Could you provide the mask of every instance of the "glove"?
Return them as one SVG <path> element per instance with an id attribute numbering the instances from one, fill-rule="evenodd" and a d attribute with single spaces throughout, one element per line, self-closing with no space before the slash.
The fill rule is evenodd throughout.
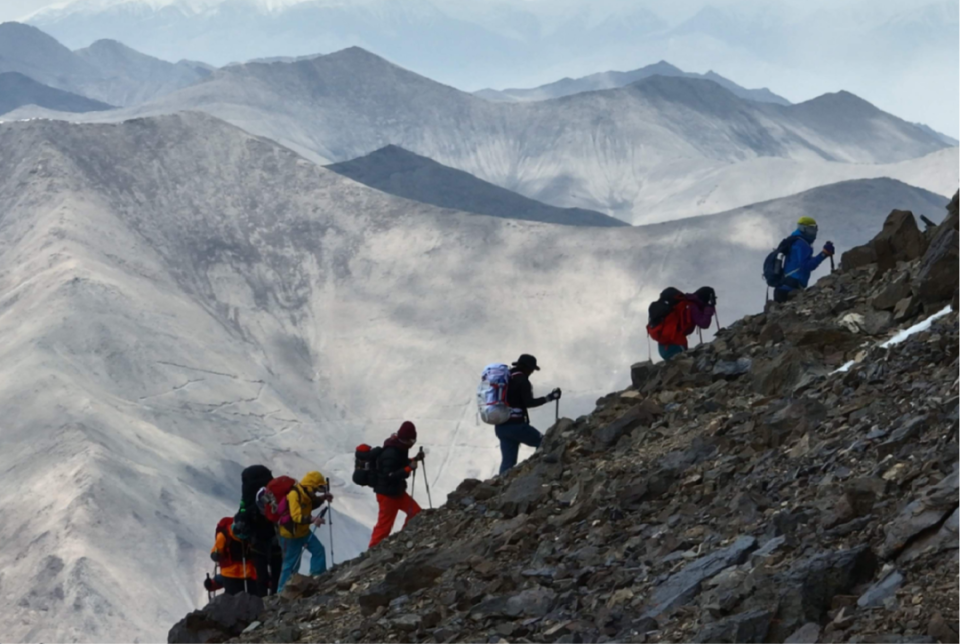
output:
<path id="1" fill-rule="evenodd" d="M 829 257 L 835 255 L 835 249 L 833 243 L 829 241 L 825 243 L 822 251 L 825 256 Z"/>
<path id="2" fill-rule="evenodd" d="M 548 402 L 549 401 L 559 400 L 561 397 L 561 388 L 556 388 L 548 394 L 546 398 Z"/>

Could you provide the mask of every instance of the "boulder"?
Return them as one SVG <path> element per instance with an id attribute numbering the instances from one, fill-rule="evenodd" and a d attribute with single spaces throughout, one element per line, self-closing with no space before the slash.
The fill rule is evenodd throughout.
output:
<path id="1" fill-rule="evenodd" d="M 945 227 L 942 231 L 938 231 L 922 261 L 913 287 L 914 291 L 926 307 L 950 301 L 958 287 L 958 242 L 960 242 L 960 235 L 956 229 Z"/>
<path id="2" fill-rule="evenodd" d="M 767 641 L 766 637 L 774 614 L 767 610 L 755 610 L 733 615 L 708 625 L 701 630 L 692 641 L 696 642 L 747 643 L 758 643 Z"/>
<path id="3" fill-rule="evenodd" d="M 877 255 L 872 244 L 867 244 L 852 248 L 841 255 L 841 269 L 844 271 L 849 271 L 876 263 L 877 261 Z"/>
<path id="4" fill-rule="evenodd" d="M 909 211 L 893 210 L 888 216 L 880 233 L 873 239 L 872 243 L 880 261 L 888 252 L 895 265 L 896 261 L 911 261 L 922 256 L 926 249 L 926 240 L 917 225 L 913 213 Z"/>
<path id="5" fill-rule="evenodd" d="M 648 415 L 643 413 L 640 407 L 634 407 L 621 417 L 610 423 L 595 429 L 592 435 L 593 441 L 592 448 L 596 451 L 607 449 L 616 444 L 621 437 L 643 424 L 645 419 L 649 420 Z"/>
<path id="6" fill-rule="evenodd" d="M 815 644 L 819 641 L 820 631 L 821 630 L 819 624 L 812 622 L 808 622 L 795 631 L 784 640 L 784 644 Z"/>
<path id="7" fill-rule="evenodd" d="M 918 498 L 908 504 L 885 528 L 885 539 L 879 554 L 885 558 L 895 557 L 911 541 L 926 531 L 944 522 L 958 506 L 958 469 L 956 464 L 953 471 L 938 483 L 922 490 Z"/>
<path id="8" fill-rule="evenodd" d="M 631 382 L 633 387 L 640 390 L 646 383 L 657 375 L 658 367 L 650 360 L 636 363 L 631 366 Z"/>
<path id="9" fill-rule="evenodd" d="M 886 485 L 883 480 L 875 477 L 863 477 L 849 480 L 843 483 L 844 496 L 852 511 L 852 518 L 865 516 L 870 513 L 878 499 L 883 495 Z"/>
<path id="10" fill-rule="evenodd" d="M 858 599 L 857 604 L 860 608 L 869 608 L 883 606 L 886 599 L 891 597 L 895 597 L 896 591 L 902 584 L 904 577 L 899 571 L 893 571 L 866 590 Z"/>
<path id="11" fill-rule="evenodd" d="M 701 584 L 727 567 L 743 563 L 750 552 L 756 548 L 757 542 L 753 536 L 741 536 L 732 544 L 695 560 L 671 576 L 655 589 L 643 616 L 655 619 L 660 615 L 678 606 L 688 603 L 700 592 Z"/>
<path id="12" fill-rule="evenodd" d="M 752 382 L 754 390 L 764 395 L 782 395 L 791 391 L 804 382 L 818 375 L 826 374 L 826 370 L 823 365 L 809 358 L 801 350 L 791 347 L 771 358 L 755 360 L 751 371 Z"/>
<path id="13" fill-rule="evenodd" d="M 168 634 L 168 643 L 199 644 L 210 642 L 223 642 L 242 633 L 247 626 L 258 618 L 265 607 L 261 598 L 244 593 L 234 595 L 223 594 L 216 597 L 202 609 L 193 611 L 172 627 Z"/>
<path id="14" fill-rule="evenodd" d="M 887 311 L 894 309 L 897 303 L 911 294 L 911 289 L 908 275 L 904 274 L 894 282 L 881 289 L 879 293 L 871 299 L 870 303 L 873 309 Z"/>
<path id="15" fill-rule="evenodd" d="M 911 295 L 897 302 L 894 309 L 894 322 L 898 323 L 912 318 L 919 314 L 921 306 L 921 301 L 919 297 Z"/>

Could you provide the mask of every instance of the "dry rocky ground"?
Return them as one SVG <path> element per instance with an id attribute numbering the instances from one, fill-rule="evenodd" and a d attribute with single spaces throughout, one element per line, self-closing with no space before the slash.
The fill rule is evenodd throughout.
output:
<path id="1" fill-rule="evenodd" d="M 170 641 L 362 642 L 958 642 L 958 446 L 957 197 L 944 223 L 921 232 L 912 214 L 894 211 L 876 239 L 843 255 L 840 269 L 791 302 L 736 322 L 708 343 L 667 364 L 639 363 L 632 368 L 633 387 L 601 398 L 592 414 L 550 428 L 538 453 L 504 476 L 485 481 L 465 480 L 440 509 L 425 512 L 378 547 L 316 579 L 296 576 L 279 599 L 222 598 L 173 627 Z M 894 333 L 943 310 L 952 301 L 953 309 L 898 344 L 880 346 Z"/>

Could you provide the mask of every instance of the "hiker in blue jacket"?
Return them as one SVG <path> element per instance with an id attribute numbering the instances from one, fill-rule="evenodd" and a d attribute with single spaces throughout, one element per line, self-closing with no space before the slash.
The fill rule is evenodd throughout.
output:
<path id="1" fill-rule="evenodd" d="M 790 297 L 792 292 L 807 288 L 812 271 L 818 268 L 823 261 L 834 254 L 835 250 L 832 242 L 826 242 L 821 253 L 814 255 L 812 245 L 816 239 L 818 231 L 817 222 L 811 217 L 803 216 L 798 221 L 798 229 L 791 235 L 792 243 L 784 264 L 784 276 L 783 283 L 774 290 L 774 301 L 778 303 L 786 302 Z"/>

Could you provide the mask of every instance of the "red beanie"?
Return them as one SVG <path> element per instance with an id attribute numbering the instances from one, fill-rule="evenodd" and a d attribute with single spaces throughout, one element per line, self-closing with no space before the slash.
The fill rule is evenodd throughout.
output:
<path id="1" fill-rule="evenodd" d="M 397 433 L 398 438 L 406 442 L 415 441 L 417 438 L 417 433 L 415 425 L 409 421 L 404 421 Z"/>

